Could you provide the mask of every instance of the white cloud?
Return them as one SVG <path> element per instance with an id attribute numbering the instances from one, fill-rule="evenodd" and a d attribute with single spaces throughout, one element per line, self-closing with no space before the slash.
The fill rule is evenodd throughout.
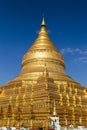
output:
<path id="1" fill-rule="evenodd" d="M 87 50 L 82 50 L 78 48 L 73 49 L 71 48 L 63 48 L 62 50 L 61 48 L 61 53 L 64 54 L 65 54 L 69 53 L 75 55 L 73 54 L 77 54 L 86 55 L 87 54 Z"/>
<path id="2" fill-rule="evenodd" d="M 69 54 L 73 55 L 69 58 L 72 58 L 72 61 L 77 62 L 83 63 L 87 63 L 87 49 L 83 50 L 79 48 L 73 48 L 75 49 L 71 48 L 65 48 L 61 49 L 61 53 L 64 55 Z"/>
<path id="3" fill-rule="evenodd" d="M 64 48 L 61 50 L 62 54 L 70 53 L 73 54 L 73 50 L 70 48 Z"/>
<path id="4" fill-rule="evenodd" d="M 82 62 L 80 63 L 84 62 L 82 63 L 87 63 L 87 57 L 77 57 L 79 58 L 73 60 L 76 62 Z"/>

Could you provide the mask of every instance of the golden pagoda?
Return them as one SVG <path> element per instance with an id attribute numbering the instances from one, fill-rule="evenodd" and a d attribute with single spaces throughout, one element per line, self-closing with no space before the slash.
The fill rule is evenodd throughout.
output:
<path id="1" fill-rule="evenodd" d="M 49 38 L 48 33 L 44 19 L 42 21 L 41 27 L 39 31 L 38 36 L 32 45 L 26 53 L 23 58 L 22 61 L 21 73 L 14 79 L 10 81 L 6 84 L 0 87 L 0 126 L 15 126 L 17 127 L 24 126 L 32 128 L 44 128 L 44 129 L 49 127 L 49 120 L 50 116 L 52 116 L 54 108 L 54 100 L 55 102 L 55 108 L 57 116 L 60 118 L 60 124 L 63 125 L 69 124 L 73 124 L 75 127 L 80 124 L 87 126 L 87 88 L 82 86 L 76 81 L 66 74 L 65 68 L 64 59 L 62 55 Z"/>

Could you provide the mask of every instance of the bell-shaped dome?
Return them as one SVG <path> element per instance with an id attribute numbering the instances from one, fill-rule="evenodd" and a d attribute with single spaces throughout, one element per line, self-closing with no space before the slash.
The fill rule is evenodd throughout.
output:
<path id="1" fill-rule="evenodd" d="M 65 69 L 64 60 L 62 55 L 54 45 L 48 36 L 48 31 L 47 31 L 44 19 L 43 18 L 40 30 L 38 34 L 38 37 L 37 38 L 33 44 L 24 56 L 22 62 L 22 72 L 21 72 L 22 74 L 29 73 L 38 73 L 43 72 L 44 66 L 46 63 L 47 68 L 50 73 L 52 72 L 53 74 L 53 72 L 59 74 L 57 73 L 61 74 L 65 74 Z"/>

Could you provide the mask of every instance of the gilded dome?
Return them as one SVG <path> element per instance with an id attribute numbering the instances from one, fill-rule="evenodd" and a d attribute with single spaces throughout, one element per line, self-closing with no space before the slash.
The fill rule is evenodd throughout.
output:
<path id="1" fill-rule="evenodd" d="M 51 72 L 62 74 L 65 74 L 65 70 L 64 59 L 62 55 L 52 42 L 49 37 L 48 35 L 48 31 L 47 31 L 44 19 L 43 18 L 40 30 L 38 34 L 38 36 L 30 48 L 24 56 L 22 62 L 22 71 L 21 73 L 23 74 L 28 73 L 43 72 L 44 68 L 45 63 L 46 64 L 48 71 Z"/>

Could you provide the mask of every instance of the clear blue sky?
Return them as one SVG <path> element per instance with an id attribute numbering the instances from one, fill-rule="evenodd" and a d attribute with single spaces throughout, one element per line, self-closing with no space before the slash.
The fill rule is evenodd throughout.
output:
<path id="1" fill-rule="evenodd" d="M 42 19 L 43 13 L 45 18 L 47 28 L 50 31 L 49 35 L 51 39 L 59 50 L 62 52 L 65 59 L 66 69 L 67 74 L 71 76 L 71 77 L 79 82 L 83 85 L 87 86 L 87 0 L 0 0 L 0 85 L 4 84 L 8 81 L 12 79 L 20 73 L 21 69 L 21 64 L 22 58 L 25 53 L 34 41 L 37 36 L 37 31 L 39 30 Z"/>

